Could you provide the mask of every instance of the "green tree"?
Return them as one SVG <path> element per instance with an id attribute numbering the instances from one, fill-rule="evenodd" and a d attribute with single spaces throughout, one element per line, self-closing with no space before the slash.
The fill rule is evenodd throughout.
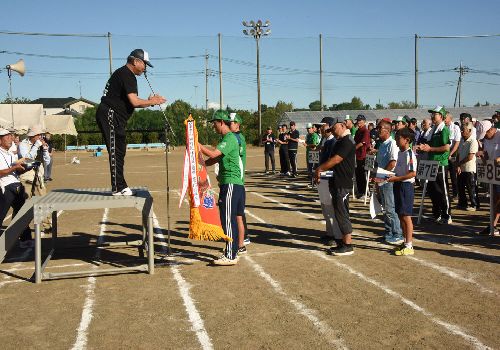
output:
<path id="1" fill-rule="evenodd" d="M 277 102 L 275 108 L 276 112 L 281 116 L 282 115 L 286 112 L 290 112 L 293 111 L 293 104 L 291 103 L 287 103 L 281 100 Z"/>
<path id="2" fill-rule="evenodd" d="M 375 109 L 378 110 L 385 109 L 384 105 L 379 103 L 378 102 L 375 106 Z"/>
<path id="3" fill-rule="evenodd" d="M 413 102 L 405 100 L 404 100 L 400 102 L 389 102 L 388 105 L 389 109 L 413 109 L 415 108 L 415 104 Z"/>
<path id="4" fill-rule="evenodd" d="M 312 111 L 321 111 L 321 104 L 319 100 L 318 100 L 311 102 L 309 105 L 309 109 Z"/>
<path id="5" fill-rule="evenodd" d="M 31 102 L 32 100 L 28 98 L 24 97 L 15 97 L 12 99 L 7 95 L 0 103 L 5 104 L 26 104 Z"/>

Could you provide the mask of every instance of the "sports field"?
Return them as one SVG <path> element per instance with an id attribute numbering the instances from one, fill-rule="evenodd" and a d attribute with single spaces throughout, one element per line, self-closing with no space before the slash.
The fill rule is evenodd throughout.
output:
<path id="1" fill-rule="evenodd" d="M 154 198 L 156 265 L 155 274 L 135 273 L 53 280 L 35 284 L 28 281 L 34 271 L 33 250 L 14 249 L 0 266 L 0 343 L 2 349 L 311 349 L 344 348 L 357 349 L 430 348 L 437 349 L 500 348 L 500 238 L 474 235 L 488 222 L 487 198 L 482 198 L 483 210 L 472 213 L 454 210 L 452 225 L 441 226 L 426 220 L 415 226 L 415 256 L 395 257 L 390 246 L 380 242 L 383 230 L 381 221 L 371 219 L 364 203 L 351 200 L 355 255 L 343 257 L 329 256 L 318 238 L 325 232 L 316 191 L 308 189 L 305 174 L 293 179 L 263 174 L 263 149 L 248 149 L 247 182 L 247 221 L 252 242 L 236 266 L 214 267 L 208 263 L 222 252 L 223 243 L 187 240 L 189 212 L 186 202 L 178 209 L 183 150 L 178 149 L 170 153 L 170 211 L 173 257 L 166 257 L 167 212 L 165 154 L 161 152 L 131 151 L 126 158 L 126 177 L 130 186 L 147 186 Z M 140 238 L 141 214 L 134 209 L 103 209 L 77 212 L 59 212 L 59 248 L 45 271 L 57 272 L 145 263 L 135 247 L 111 247 L 99 249 L 91 245 L 98 240 L 108 242 Z M 106 157 L 91 157 L 89 153 L 79 153 L 81 164 L 64 164 L 64 155 L 56 154 L 50 189 L 69 188 L 109 187 L 109 171 Z M 305 169 L 305 156 L 303 148 L 299 156 L 301 169 Z M 50 238 L 43 238 L 44 252 L 48 252 Z"/>

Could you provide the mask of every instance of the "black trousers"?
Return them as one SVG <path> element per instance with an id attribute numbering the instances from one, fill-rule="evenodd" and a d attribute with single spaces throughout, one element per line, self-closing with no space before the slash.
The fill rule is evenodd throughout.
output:
<path id="1" fill-rule="evenodd" d="M 279 154 L 281 170 L 281 173 L 284 174 L 290 171 L 290 164 L 288 152 L 288 148 L 286 147 L 281 146 L 279 149 Z"/>
<path id="2" fill-rule="evenodd" d="M 2 223 L 6 216 L 8 211 L 12 206 L 13 212 L 12 217 L 14 218 L 25 202 L 26 195 L 24 186 L 20 182 L 9 185 L 5 187 L 5 191 L 2 193 L 0 190 L 0 223 Z M 29 240 L 31 239 L 31 231 L 28 225 L 24 230 L 20 237 L 22 241 Z"/>
<path id="3" fill-rule="evenodd" d="M 289 148 L 288 153 L 290 165 L 291 170 L 292 174 L 296 175 L 297 173 L 297 150 L 295 149 L 290 150 Z"/>
<path id="4" fill-rule="evenodd" d="M 275 170 L 275 161 L 274 148 L 271 150 L 266 150 L 264 151 L 265 157 L 265 170 L 266 172 L 269 171 L 269 160 L 271 160 L 272 171 L 274 172 Z"/>
<path id="5" fill-rule="evenodd" d="M 341 232 L 343 236 L 344 235 L 352 233 L 352 226 L 349 215 L 349 196 L 351 189 L 347 188 L 337 187 L 330 181 L 329 186 L 330 193 L 332 197 L 332 205 L 334 210 L 334 214 L 339 226 Z"/>
<path id="6" fill-rule="evenodd" d="M 450 160 L 448 167 L 448 171 L 447 172 L 451 183 L 451 187 L 452 191 L 451 192 L 453 197 L 455 197 L 458 195 L 457 180 L 457 171 L 455 163 Z"/>
<path id="7" fill-rule="evenodd" d="M 111 186 L 114 193 L 122 190 L 128 186 L 124 177 L 124 160 L 126 152 L 126 139 L 125 122 L 126 118 L 120 118 L 114 110 L 102 103 L 101 102 L 96 114 L 96 120 L 100 130 L 104 138 L 108 153 L 111 178 Z"/>
<path id="8" fill-rule="evenodd" d="M 471 207 L 477 207 L 477 202 L 476 191 L 477 193 L 476 184 L 476 180 L 475 173 L 471 172 L 461 172 L 458 176 L 458 197 L 459 195 L 458 205 L 464 207 L 468 206 L 467 203 L 468 203 L 466 193 L 466 189 L 469 196 L 470 204 Z"/>
<path id="9" fill-rule="evenodd" d="M 438 175 L 437 173 L 436 181 L 432 181 L 428 182 L 428 192 L 432 202 L 432 209 L 433 217 L 436 218 L 440 217 L 443 219 L 449 219 L 451 215 L 451 211 L 449 203 L 448 191 L 447 189 L 445 175 L 447 167 L 439 166 Z"/>
<path id="10" fill-rule="evenodd" d="M 364 195 L 366 188 L 366 176 L 367 176 L 364 168 L 365 164 L 365 159 L 361 160 L 356 160 L 356 165 L 355 174 L 357 189 L 357 195 L 360 196 Z"/>

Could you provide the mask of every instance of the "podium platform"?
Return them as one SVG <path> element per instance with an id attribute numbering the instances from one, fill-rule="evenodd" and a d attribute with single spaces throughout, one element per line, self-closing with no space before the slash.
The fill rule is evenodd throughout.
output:
<path id="1" fill-rule="evenodd" d="M 92 275 L 98 275 L 131 271 L 142 271 L 154 274 L 153 214 L 153 199 L 146 187 L 131 188 L 138 194 L 134 196 L 112 196 L 110 189 L 91 188 L 73 189 L 60 189 L 54 190 L 42 197 L 34 197 L 24 205 L 20 212 L 13 221 L 4 232 L 5 247 L 7 251 L 20 234 L 19 227 L 32 216 L 35 230 L 35 268 L 34 279 L 35 283 L 39 283 L 43 280 L 65 277 Z M 139 246 L 147 251 L 147 264 L 130 267 L 119 267 L 60 273 L 44 273 L 44 269 L 52 257 L 56 248 L 58 223 L 57 212 L 61 210 L 68 211 L 95 209 L 102 209 L 105 208 L 135 208 L 142 212 L 142 241 L 138 241 Z M 41 248 L 42 240 L 41 241 L 42 221 L 50 215 L 52 216 L 52 248 L 47 257 L 42 264 Z M 10 228 L 18 226 L 15 231 Z"/>

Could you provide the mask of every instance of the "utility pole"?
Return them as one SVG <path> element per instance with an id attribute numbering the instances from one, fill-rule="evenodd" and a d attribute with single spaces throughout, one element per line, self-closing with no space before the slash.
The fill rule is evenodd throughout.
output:
<path id="1" fill-rule="evenodd" d="M 82 85 L 80 80 L 78 81 L 80 96 L 81 99 L 82 97 Z"/>
<path id="2" fill-rule="evenodd" d="M 250 30 L 244 29 L 243 32 L 245 35 L 254 37 L 256 41 L 257 57 L 256 61 L 257 67 L 257 83 L 258 105 L 258 111 L 259 133 L 259 137 L 262 136 L 262 128 L 261 107 L 260 84 L 260 71 L 259 48 L 259 41 L 262 36 L 269 36 L 271 32 L 270 28 L 264 31 L 262 28 L 270 27 L 270 21 L 268 20 L 264 23 L 259 19 L 256 23 L 252 20 L 247 23 L 245 20 L 241 23 Z"/>
<path id="3" fill-rule="evenodd" d="M 415 48 L 414 52 L 415 56 L 415 88 L 414 86 L 415 92 L 414 90 L 415 96 L 415 108 L 418 108 L 418 38 L 419 38 L 417 34 L 415 34 L 415 44 L 414 42 Z"/>
<path id="4" fill-rule="evenodd" d="M 461 60 L 459 67 L 454 68 L 455 71 L 459 72 L 459 76 L 458 80 L 457 87 L 454 104 L 454 107 L 456 107 L 457 98 L 458 96 L 458 106 L 460 109 L 461 105 L 461 98 L 462 80 L 462 76 L 469 71 L 469 68 L 465 66 L 464 67 Z"/>
<path id="5" fill-rule="evenodd" d="M 111 76 L 113 71 L 112 68 L 112 53 L 111 38 L 111 34 L 109 31 L 107 34 L 108 40 L 108 44 L 109 60 L 109 64 L 110 76 Z"/>
<path id="6" fill-rule="evenodd" d="M 208 111 L 208 59 L 209 57 L 206 49 L 205 54 L 205 110 Z"/>
<path id="7" fill-rule="evenodd" d="M 222 54 L 221 37 L 221 33 L 218 33 L 219 54 L 219 78 L 220 92 L 219 105 L 219 109 L 223 109 L 223 94 L 222 75 Z"/>
<path id="8" fill-rule="evenodd" d="M 319 34 L 319 38 L 320 60 L 319 59 L 320 67 L 320 110 L 323 111 L 323 76 L 322 57 L 322 34 Z"/>

